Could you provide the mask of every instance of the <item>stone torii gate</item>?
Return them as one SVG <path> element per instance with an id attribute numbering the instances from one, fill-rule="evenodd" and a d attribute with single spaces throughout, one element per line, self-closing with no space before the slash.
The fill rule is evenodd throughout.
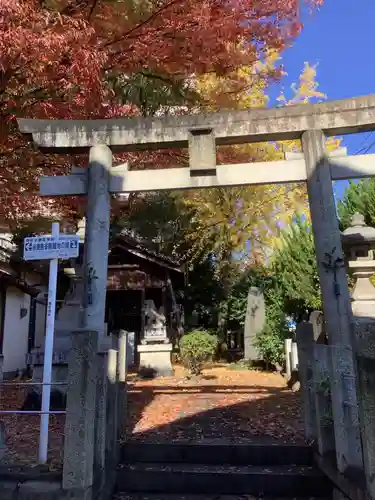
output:
<path id="1" fill-rule="evenodd" d="M 363 468 L 353 354 L 352 313 L 331 180 L 375 176 L 375 155 L 353 156 L 326 155 L 324 137 L 375 130 L 375 95 L 333 102 L 300 105 L 280 108 L 193 115 L 180 117 L 95 120 L 18 120 L 20 131 L 32 138 L 36 146 L 47 151 L 72 153 L 90 150 L 89 170 L 73 169 L 71 176 L 41 177 L 40 192 L 44 196 L 88 195 L 85 268 L 86 302 L 83 327 L 101 332 L 104 324 L 110 206 L 110 193 L 127 193 L 131 192 L 280 183 L 307 182 L 308 193 L 327 331 L 332 351 L 332 400 L 338 470 L 342 472 L 349 468 Z M 303 155 L 287 155 L 286 160 L 232 165 L 216 165 L 216 146 L 253 142 L 302 139 Z M 112 168 L 112 152 L 149 150 L 188 147 L 189 153 L 189 167 L 164 170 L 130 171 L 125 164 Z"/>

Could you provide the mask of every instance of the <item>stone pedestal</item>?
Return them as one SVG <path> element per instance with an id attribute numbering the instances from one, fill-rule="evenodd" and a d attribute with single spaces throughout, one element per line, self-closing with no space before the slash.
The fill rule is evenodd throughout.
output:
<path id="1" fill-rule="evenodd" d="M 51 389 L 56 390 L 66 395 L 67 386 L 61 384 L 66 384 L 68 371 L 68 364 L 67 360 L 68 356 L 68 351 L 61 351 L 59 352 L 55 350 L 53 354 L 52 377 L 52 385 Z M 43 378 L 44 352 L 34 352 L 30 355 L 31 363 L 29 363 L 33 366 L 32 381 L 36 384 L 42 384 Z M 42 392 L 42 386 L 40 385 L 33 386 L 33 391 L 39 394 Z"/>
<path id="2" fill-rule="evenodd" d="M 165 344 L 153 344 L 139 345 L 137 349 L 140 357 L 140 370 L 152 371 L 157 376 L 168 376 L 173 375 L 173 371 L 171 361 L 172 343 L 167 343 Z"/>

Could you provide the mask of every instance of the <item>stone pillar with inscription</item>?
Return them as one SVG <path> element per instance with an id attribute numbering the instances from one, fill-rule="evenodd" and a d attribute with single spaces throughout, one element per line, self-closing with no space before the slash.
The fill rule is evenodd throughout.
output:
<path id="1" fill-rule="evenodd" d="M 248 294 L 246 315 L 244 329 L 244 357 L 246 360 L 255 361 L 259 359 L 259 355 L 254 344 L 256 337 L 263 329 L 265 322 L 265 305 L 263 292 L 258 287 L 250 287 Z"/>
<path id="2" fill-rule="evenodd" d="M 353 348 L 353 319 L 340 233 L 332 187 L 331 170 L 325 147 L 325 136 L 321 130 L 308 130 L 302 134 L 302 143 L 306 167 L 307 186 L 318 269 L 322 296 L 325 325 L 331 352 L 331 390 L 337 465 L 340 472 L 361 471 L 363 466 L 355 372 L 355 366 Z"/>

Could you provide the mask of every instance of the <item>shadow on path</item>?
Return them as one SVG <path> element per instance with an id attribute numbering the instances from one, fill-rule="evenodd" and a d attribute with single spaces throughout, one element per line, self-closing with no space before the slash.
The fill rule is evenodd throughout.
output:
<path id="1" fill-rule="evenodd" d="M 157 382 L 155 385 L 136 383 L 129 386 L 127 428 L 126 439 L 139 442 L 167 443 L 226 442 L 235 444 L 255 442 L 304 443 L 300 396 L 285 388 L 257 385 L 214 385 L 205 383 L 205 379 L 196 384 L 168 383 L 167 379 L 164 386 Z"/>

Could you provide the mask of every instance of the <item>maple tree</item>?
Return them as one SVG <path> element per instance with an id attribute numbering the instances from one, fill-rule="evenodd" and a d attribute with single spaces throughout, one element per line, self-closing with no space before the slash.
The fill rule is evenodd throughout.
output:
<path id="1" fill-rule="evenodd" d="M 225 75 L 245 65 L 251 65 L 267 50 L 280 49 L 298 33 L 300 26 L 298 15 L 298 0 L 243 0 L 239 2 L 225 2 L 221 0 L 196 0 L 189 2 L 182 0 L 2 0 L 0 4 L 0 115 L 1 219 L 15 222 L 23 217 L 32 217 L 46 206 L 36 195 L 38 177 L 43 173 L 63 172 L 73 160 L 67 156 L 46 155 L 34 152 L 18 133 L 15 117 L 42 118 L 91 118 L 125 116 L 160 110 L 160 105 L 149 106 L 150 95 L 165 93 L 161 104 L 169 108 L 172 97 L 179 96 L 180 103 L 189 104 L 191 97 L 187 90 L 191 76 L 207 74 Z M 50 214 L 61 209 L 61 205 L 51 200 L 46 203 Z M 314 4 L 320 4 L 321 0 L 310 1 Z M 148 91 L 146 103 L 143 94 Z"/>

